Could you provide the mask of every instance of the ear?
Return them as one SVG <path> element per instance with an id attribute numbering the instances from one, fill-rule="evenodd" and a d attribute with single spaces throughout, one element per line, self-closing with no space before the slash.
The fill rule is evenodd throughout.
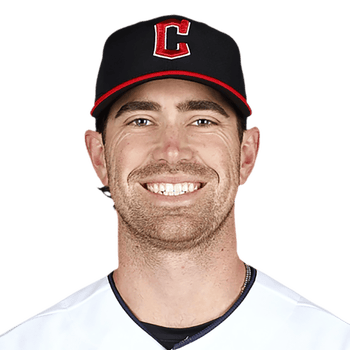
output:
<path id="1" fill-rule="evenodd" d="M 260 137 L 260 133 L 258 128 L 254 127 L 254 128 L 244 131 L 243 139 L 241 146 L 241 158 L 240 181 L 241 185 L 245 183 L 253 169 L 257 156 L 259 148 Z"/>
<path id="2" fill-rule="evenodd" d="M 107 169 L 104 154 L 104 147 L 101 134 L 95 131 L 88 130 L 85 134 L 85 141 L 86 145 L 91 161 L 96 173 L 100 179 L 104 186 L 108 186 L 108 182 Z"/>

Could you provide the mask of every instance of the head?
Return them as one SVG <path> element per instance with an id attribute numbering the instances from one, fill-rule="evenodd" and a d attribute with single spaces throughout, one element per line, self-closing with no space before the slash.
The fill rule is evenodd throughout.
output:
<path id="1" fill-rule="evenodd" d="M 231 38 L 201 23 L 173 16 L 140 23 L 116 32 L 107 40 L 98 80 L 96 101 L 92 113 L 96 118 L 96 131 L 86 132 L 86 143 L 94 167 L 105 188 L 109 187 L 118 215 L 119 226 L 124 227 L 124 231 L 152 245 L 166 249 L 185 249 L 209 240 L 227 220 L 232 220 L 232 214 L 238 186 L 246 181 L 254 166 L 259 144 L 259 132 L 257 128 L 246 130 L 246 118 L 251 112 L 245 98 L 243 75 L 241 70 L 238 47 Z M 189 182 L 200 182 L 200 189 L 190 194 L 166 197 L 153 194 L 147 185 L 160 181 L 172 183 Z M 114 51 L 133 38 L 135 48 L 149 46 L 148 36 L 152 34 L 152 58 L 148 57 L 148 51 L 130 56 Z M 169 48 L 171 41 L 180 39 L 171 37 L 170 30 L 174 26 L 180 35 L 188 35 L 188 45 L 180 42 L 175 50 Z M 208 53 L 203 51 L 209 41 L 214 47 L 219 43 L 223 52 L 221 59 L 217 47 Z M 205 38 L 206 42 L 201 49 L 196 42 Z M 215 52 L 214 56 L 209 58 L 211 52 Z"/>

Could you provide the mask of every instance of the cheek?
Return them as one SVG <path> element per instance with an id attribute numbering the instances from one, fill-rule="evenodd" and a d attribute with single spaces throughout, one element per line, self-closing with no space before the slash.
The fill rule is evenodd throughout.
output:
<path id="1" fill-rule="evenodd" d="M 132 134 L 127 133 L 122 135 L 116 135 L 109 141 L 107 149 L 108 149 L 108 157 L 107 161 L 110 175 L 114 177 L 124 178 L 124 176 L 126 180 L 131 171 L 141 164 L 144 160 L 146 156 L 146 151 L 144 145 L 144 143 L 135 141 L 135 139 Z"/>
<path id="2" fill-rule="evenodd" d="M 239 140 L 229 133 L 225 132 L 215 132 L 217 133 L 208 134 L 206 138 L 205 143 L 203 143 L 206 154 L 215 160 L 220 163 L 220 168 L 223 164 L 226 167 L 233 163 L 234 165 L 237 161 L 237 158 L 239 158 L 240 149 Z"/>
<path id="3" fill-rule="evenodd" d="M 218 173 L 219 181 L 227 188 L 235 188 L 239 179 L 240 163 L 240 148 L 239 139 L 232 133 L 217 132 L 210 135 L 207 135 L 205 144 L 204 142 L 201 154 L 204 154 L 203 159 L 208 165 Z"/>

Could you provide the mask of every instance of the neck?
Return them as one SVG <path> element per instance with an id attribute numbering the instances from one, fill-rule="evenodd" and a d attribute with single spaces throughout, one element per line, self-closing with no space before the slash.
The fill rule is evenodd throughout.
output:
<path id="1" fill-rule="evenodd" d="M 239 296 L 245 279 L 245 268 L 244 264 L 237 255 L 234 225 L 229 225 L 231 229 L 224 228 L 208 242 L 199 245 L 189 250 L 179 251 L 174 251 L 155 249 L 141 244 L 130 235 L 125 232 L 125 228 L 119 220 L 119 266 L 113 275 L 115 284 L 122 297 L 135 316 L 141 321 L 166 327 L 179 328 L 191 327 L 208 322 L 223 315 L 233 304 Z"/>

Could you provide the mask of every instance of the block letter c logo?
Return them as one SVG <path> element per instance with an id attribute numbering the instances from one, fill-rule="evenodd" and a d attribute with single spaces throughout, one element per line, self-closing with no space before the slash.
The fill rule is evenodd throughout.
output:
<path id="1" fill-rule="evenodd" d="M 171 27 L 177 27 L 177 34 L 187 36 L 189 31 L 190 23 L 188 20 L 183 19 L 182 21 L 175 19 L 169 19 L 159 23 L 154 26 L 155 30 L 155 46 L 153 55 L 155 56 L 172 60 L 190 55 L 190 51 L 187 43 L 183 42 L 177 43 L 177 49 L 173 50 L 167 49 L 167 29 Z"/>

